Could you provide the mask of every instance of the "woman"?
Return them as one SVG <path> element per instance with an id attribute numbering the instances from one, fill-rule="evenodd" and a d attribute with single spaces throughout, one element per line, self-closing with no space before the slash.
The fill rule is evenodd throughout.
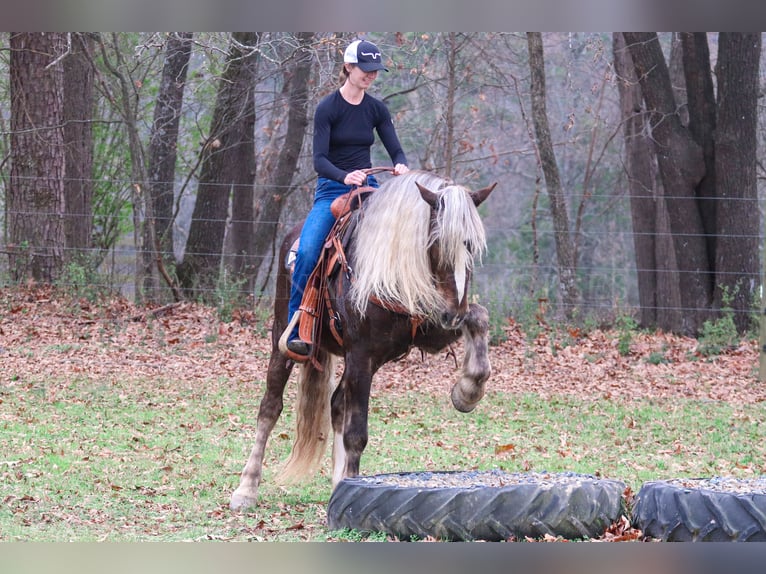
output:
<path id="1" fill-rule="evenodd" d="M 362 169 L 371 167 L 370 149 L 374 141 L 374 131 L 378 134 L 394 165 L 394 176 L 408 172 L 407 160 L 400 143 L 389 112 L 384 103 L 366 93 L 380 70 L 388 70 L 383 66 L 381 54 L 377 46 L 368 41 L 356 40 L 345 49 L 343 67 L 340 74 L 341 87 L 318 103 L 314 119 L 313 159 L 318 178 L 313 207 L 303 225 L 293 273 L 289 312 L 291 318 L 299 308 L 308 277 L 317 263 L 324 241 L 334 222 L 330 209 L 332 201 L 355 186 L 369 185 L 377 188 L 378 183 L 375 177 L 366 175 Z M 311 351 L 310 343 L 299 339 L 297 324 L 288 337 L 287 347 L 292 353 L 307 358 Z"/>

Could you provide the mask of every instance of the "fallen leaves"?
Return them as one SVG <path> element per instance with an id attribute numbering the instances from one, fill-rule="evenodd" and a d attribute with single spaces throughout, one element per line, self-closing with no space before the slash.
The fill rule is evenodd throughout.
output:
<path id="1" fill-rule="evenodd" d="M 231 323 L 220 322 L 213 308 L 186 302 L 149 309 L 137 307 L 120 298 L 99 305 L 75 303 L 55 296 L 51 289 L 0 290 L 0 300 L 10 312 L 0 317 L 0 368 L 21 380 L 30 378 L 60 381 L 85 376 L 106 380 L 157 377 L 181 381 L 226 379 L 250 383 L 264 380 L 270 351 L 270 324 L 260 322 L 253 312 L 240 311 Z M 629 356 L 619 355 L 616 334 L 598 330 L 587 332 L 574 328 L 560 335 L 550 329 L 529 342 L 518 325 L 510 320 L 506 329 L 506 342 L 489 349 L 493 369 L 487 392 L 530 393 L 629 400 L 639 397 L 680 397 L 743 403 L 766 401 L 766 387 L 757 381 L 758 342 L 746 341 L 730 351 L 705 359 L 696 354 L 698 340 L 664 333 L 634 333 Z M 413 352 L 402 360 L 385 365 L 374 378 L 373 393 L 407 393 L 413 389 L 447 395 L 460 370 L 452 356 L 430 355 Z M 462 360 L 462 344 L 455 344 L 454 353 Z M 661 362 L 653 358 L 662 354 Z"/>
<path id="2" fill-rule="evenodd" d="M 632 527 L 628 518 L 623 515 L 620 519 L 608 527 L 602 537 L 596 540 L 600 542 L 620 542 L 639 541 L 643 536 L 642 531 Z"/>

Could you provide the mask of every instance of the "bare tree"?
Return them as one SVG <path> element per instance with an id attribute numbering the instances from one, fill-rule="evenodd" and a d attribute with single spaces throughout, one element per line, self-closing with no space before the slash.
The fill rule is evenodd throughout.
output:
<path id="1" fill-rule="evenodd" d="M 144 76 L 151 67 L 150 63 L 139 63 L 127 57 L 121 45 L 121 37 L 116 33 L 97 35 L 96 42 L 100 55 L 100 61 L 114 82 L 109 82 L 95 61 L 92 64 L 96 73 L 96 82 L 119 115 L 127 137 L 130 160 L 130 175 L 133 218 L 133 235 L 136 248 L 134 284 L 136 302 L 143 302 L 146 295 L 144 291 L 144 278 L 148 271 L 145 265 L 145 250 L 154 250 L 153 242 L 145 245 L 143 227 L 154 220 L 153 205 L 150 195 L 145 187 L 148 180 L 144 146 L 140 132 L 140 90 L 144 83 Z"/>
<path id="2" fill-rule="evenodd" d="M 178 137 L 184 91 L 189 61 L 191 55 L 193 34 L 189 32 L 168 34 L 165 49 L 165 58 L 159 91 L 156 102 L 148 156 L 148 190 L 153 206 L 154 221 L 149 221 L 144 230 L 145 260 L 146 276 L 144 286 L 148 297 L 153 300 L 159 295 L 160 285 L 156 270 L 161 273 L 172 290 L 177 301 L 180 296 L 173 278 L 167 273 L 166 262 L 170 261 L 173 253 L 172 234 L 175 208 L 174 185 Z"/>
<path id="3" fill-rule="evenodd" d="M 625 169 L 628 180 L 633 231 L 635 262 L 637 273 L 639 301 L 639 324 L 645 328 L 658 327 L 671 332 L 681 331 L 680 296 L 675 258 L 665 202 L 659 186 L 656 161 L 654 157 L 640 88 L 630 54 L 626 48 L 622 34 L 616 32 L 613 36 L 614 62 L 622 110 L 625 153 Z"/>
<path id="4" fill-rule="evenodd" d="M 653 142 L 673 239 L 683 314 L 681 333 L 697 335 L 705 321 L 726 305 L 734 309 L 737 327 L 742 331 L 749 327 L 751 306 L 759 281 L 758 235 L 760 222 L 756 202 L 756 118 L 761 34 L 721 34 L 719 38 L 717 95 L 712 80 L 707 36 L 703 33 L 681 34 L 688 112 L 688 127 L 684 125 L 681 108 L 673 90 L 667 65 L 656 33 L 623 33 L 641 89 L 649 120 L 648 132 Z"/>
<path id="5" fill-rule="evenodd" d="M 281 213 L 288 197 L 293 191 L 293 179 L 309 122 L 308 114 L 310 77 L 315 59 L 312 45 L 315 40 L 315 33 L 297 33 L 298 45 L 284 67 L 284 82 L 282 91 L 286 108 L 283 114 L 287 116 L 286 126 L 277 151 L 276 146 L 271 148 L 272 153 L 267 154 L 262 171 L 264 183 L 259 189 L 257 204 L 257 218 L 253 238 L 253 256 L 256 260 L 265 260 L 268 249 L 275 244 Z M 266 273 L 263 280 L 264 285 L 270 275 Z"/>
<path id="6" fill-rule="evenodd" d="M 256 154 L 254 136 L 256 118 L 254 95 L 258 62 L 258 54 L 256 50 L 261 34 L 255 33 L 240 34 L 236 33 L 232 37 L 253 52 L 243 67 L 240 82 L 250 84 L 250 91 L 245 93 L 243 88 L 242 103 L 237 105 L 242 107 L 240 118 L 234 122 L 227 146 L 226 152 L 229 176 L 232 182 L 231 224 L 229 231 L 229 237 L 225 270 L 231 273 L 231 278 L 234 283 L 252 285 L 254 270 L 252 247 L 254 231 L 253 221 L 255 217 L 254 190 L 256 171 Z"/>
<path id="7" fill-rule="evenodd" d="M 188 296 L 199 296 L 212 300 L 211 294 L 219 278 L 226 231 L 226 223 L 232 194 L 244 196 L 233 200 L 237 206 L 237 219 L 244 225 L 252 225 L 252 200 L 255 165 L 254 153 L 241 153 L 249 147 L 253 149 L 255 67 L 257 62 L 257 33 L 233 33 L 225 69 L 221 78 L 209 135 L 201 152 L 203 157 L 199 184 L 184 257 L 177 269 L 181 285 Z"/>
<path id="8" fill-rule="evenodd" d="M 560 178 L 547 118 L 546 103 L 545 71 L 542 38 L 539 32 L 527 32 L 531 81 L 532 116 L 535 129 L 536 140 L 541 166 L 545 179 L 554 226 L 561 301 L 565 314 L 569 319 L 574 316 L 579 298 L 576 274 L 577 266 L 574 241 L 571 235 L 566 203 Z"/>
<path id="9" fill-rule="evenodd" d="M 632 58 L 646 104 L 650 127 L 669 216 L 679 274 L 680 291 L 684 310 L 682 332 L 688 334 L 696 334 L 706 317 L 704 310 L 708 309 L 712 293 L 712 278 L 702 218 L 696 202 L 696 187 L 704 176 L 705 171 L 702 150 L 681 122 L 673 92 L 667 65 L 656 33 L 623 33 Z"/>

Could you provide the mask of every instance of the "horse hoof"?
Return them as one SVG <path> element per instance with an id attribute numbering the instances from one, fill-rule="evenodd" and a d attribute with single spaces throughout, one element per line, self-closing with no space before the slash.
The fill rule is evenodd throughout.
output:
<path id="1" fill-rule="evenodd" d="M 230 510 L 237 512 L 245 512 L 256 507 L 257 503 L 257 499 L 255 496 L 245 495 L 235 491 L 232 495 L 230 502 Z"/>
<path id="2" fill-rule="evenodd" d="M 474 400 L 466 400 L 465 393 L 460 389 L 458 384 L 453 386 L 451 393 L 451 400 L 455 409 L 463 413 L 468 413 L 474 410 L 477 405 L 483 397 L 484 392 L 474 393 L 472 395 L 479 395 L 470 398 Z"/>

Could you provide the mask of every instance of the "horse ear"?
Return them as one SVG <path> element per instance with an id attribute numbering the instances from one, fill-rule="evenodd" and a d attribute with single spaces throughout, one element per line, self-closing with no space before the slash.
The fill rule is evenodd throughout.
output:
<path id="1" fill-rule="evenodd" d="M 489 186 L 479 190 L 470 193 L 474 203 L 474 205 L 478 207 L 480 204 L 484 202 L 497 185 L 497 181 Z"/>
<path id="2" fill-rule="evenodd" d="M 421 196 L 432 208 L 436 209 L 438 207 L 438 203 L 439 195 L 431 191 L 416 181 L 416 184 L 420 192 Z"/>

